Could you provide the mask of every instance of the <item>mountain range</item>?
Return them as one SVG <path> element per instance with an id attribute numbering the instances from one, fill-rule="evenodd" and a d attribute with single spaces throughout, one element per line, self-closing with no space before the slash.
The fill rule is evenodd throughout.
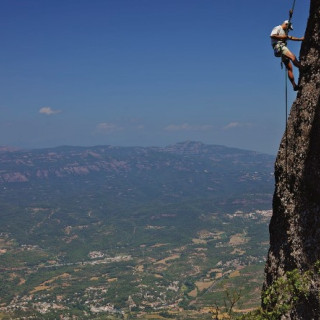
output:
<path id="1" fill-rule="evenodd" d="M 85 190 L 99 189 L 114 197 L 137 201 L 155 199 L 162 199 L 166 201 L 173 201 L 195 197 L 216 197 L 224 194 L 253 193 L 258 189 L 260 193 L 271 192 L 273 181 L 273 156 L 254 152 L 214 145 L 206 145 L 199 142 L 184 142 L 163 148 L 157 147 L 119 147 L 107 146 L 85 147 L 60 147 L 47 149 L 21 150 L 0 148 L 0 185 L 8 192 L 17 188 L 31 188 L 40 192 L 42 188 L 50 185 L 65 192 L 81 192 Z"/>

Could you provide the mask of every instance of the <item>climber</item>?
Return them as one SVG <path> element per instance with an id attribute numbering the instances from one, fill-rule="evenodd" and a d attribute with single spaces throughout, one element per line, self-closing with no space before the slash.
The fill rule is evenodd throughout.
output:
<path id="1" fill-rule="evenodd" d="M 291 62 L 298 68 L 300 69 L 302 68 L 301 64 L 296 57 L 287 47 L 287 40 L 299 41 L 303 41 L 304 37 L 299 38 L 288 35 L 289 30 L 293 30 L 292 24 L 289 20 L 285 20 L 281 25 L 274 27 L 270 35 L 271 39 L 271 43 L 274 50 L 274 55 L 277 57 L 281 57 L 283 62 L 285 65 L 288 72 L 288 77 L 293 87 L 294 91 L 298 91 L 301 87 L 295 83 L 294 75 L 293 72 L 293 68 Z"/>

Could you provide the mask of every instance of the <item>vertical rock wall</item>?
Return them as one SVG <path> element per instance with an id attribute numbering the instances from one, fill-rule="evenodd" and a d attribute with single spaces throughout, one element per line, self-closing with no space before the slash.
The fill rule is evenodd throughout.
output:
<path id="1" fill-rule="evenodd" d="M 292 106 L 288 122 L 287 131 L 284 135 L 281 142 L 275 165 L 275 189 L 273 201 L 273 214 L 270 224 L 270 246 L 267 263 L 265 268 L 266 278 L 264 285 L 264 290 L 271 286 L 274 281 L 290 270 L 298 269 L 302 272 L 313 269 L 316 261 L 320 260 L 320 0 L 310 0 L 310 12 L 305 35 L 305 40 L 301 45 L 300 58 L 305 68 L 301 70 L 299 80 L 302 88 Z M 319 290 L 320 284 L 317 279 L 313 279 L 311 289 L 307 300 L 300 299 L 296 302 L 294 308 L 282 319 L 320 319 Z M 299 0 L 305 1 L 308 6 L 309 1 Z"/>

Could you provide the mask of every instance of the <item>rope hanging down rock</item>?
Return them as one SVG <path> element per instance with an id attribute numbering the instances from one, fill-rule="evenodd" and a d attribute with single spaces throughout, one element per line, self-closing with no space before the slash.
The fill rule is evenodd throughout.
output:
<path id="1" fill-rule="evenodd" d="M 286 172 L 285 176 L 286 180 L 286 185 L 287 183 L 288 167 L 288 163 L 287 159 L 288 159 L 287 153 L 288 145 L 288 135 L 287 131 L 288 119 L 288 84 L 286 72 L 286 68 L 285 71 L 285 120 L 285 133 L 286 137 L 285 150 L 285 164 Z M 289 10 L 289 14 L 288 27 L 286 31 L 286 34 L 287 36 L 290 30 L 290 26 L 294 11 L 296 0 L 293 0 L 293 4 L 291 9 Z M 282 68 L 282 63 L 281 66 Z"/>

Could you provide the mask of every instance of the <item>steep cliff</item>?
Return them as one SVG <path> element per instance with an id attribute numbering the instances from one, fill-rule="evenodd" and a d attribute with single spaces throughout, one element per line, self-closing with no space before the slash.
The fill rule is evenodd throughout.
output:
<path id="1" fill-rule="evenodd" d="M 264 286 L 264 293 L 275 284 L 277 279 L 285 279 L 287 272 L 297 269 L 301 275 L 308 271 L 303 294 L 297 292 L 296 296 L 287 299 L 289 308 L 278 319 L 320 319 L 320 303 L 319 292 L 320 284 L 318 262 L 320 258 L 320 0 L 310 0 L 310 14 L 305 35 L 305 40 L 301 45 L 300 58 L 304 67 L 300 72 L 300 82 L 302 88 L 292 106 L 288 121 L 287 130 L 282 138 L 275 166 L 275 177 L 276 183 L 273 201 L 273 214 L 270 224 L 270 248 L 266 268 L 266 278 Z M 272 302 L 268 304 L 263 301 L 263 307 L 272 311 Z"/>

